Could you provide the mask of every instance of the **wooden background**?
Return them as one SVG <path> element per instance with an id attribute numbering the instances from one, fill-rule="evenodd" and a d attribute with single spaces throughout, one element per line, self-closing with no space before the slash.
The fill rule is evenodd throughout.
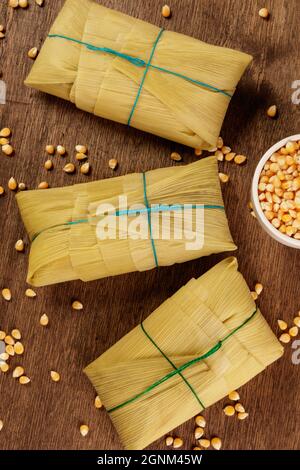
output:
<path id="1" fill-rule="evenodd" d="M 1 234 L 0 253 L 0 288 L 10 287 L 14 298 L 9 304 L 0 299 L 0 329 L 8 330 L 17 327 L 22 331 L 26 352 L 21 361 L 32 381 L 29 386 L 22 387 L 8 374 L 0 374 L 0 417 L 5 423 L 0 435 L 0 449 L 121 449 L 121 444 L 105 411 L 93 408 L 94 390 L 81 370 L 130 330 L 193 276 L 199 276 L 227 255 L 213 256 L 178 266 L 145 273 L 137 273 L 87 284 L 77 282 L 40 289 L 35 300 L 25 298 L 28 245 L 24 256 L 13 249 L 18 238 L 26 237 L 13 194 L 6 190 L 6 196 L 0 199 Z M 239 247 L 237 254 L 242 272 L 251 287 L 258 279 L 266 286 L 258 304 L 273 329 L 277 331 L 276 322 L 279 317 L 291 321 L 300 308 L 299 287 L 300 252 L 280 246 L 264 233 L 247 208 L 252 176 L 257 162 L 267 148 L 280 139 L 299 132 L 300 106 L 292 105 L 292 82 L 300 78 L 299 0 L 265 0 L 272 14 L 269 21 L 261 20 L 257 13 L 263 2 L 254 0 L 169 0 L 174 14 L 169 21 L 161 18 L 161 0 L 101 0 L 105 5 L 154 23 L 218 45 L 242 49 L 254 56 L 253 64 L 244 77 L 232 102 L 222 133 L 226 143 L 239 153 L 245 153 L 250 160 L 244 169 L 228 164 L 225 168 L 232 180 L 224 189 L 225 202 L 233 236 Z M 9 126 L 13 131 L 13 144 L 17 152 L 13 158 L 0 156 L 0 185 L 6 186 L 11 176 L 33 188 L 46 179 L 54 187 L 87 180 L 81 175 L 69 176 L 60 171 L 65 162 L 58 160 L 57 169 L 46 175 L 43 166 L 45 159 L 44 148 L 47 143 L 64 144 L 73 156 L 74 144 L 88 143 L 93 170 L 90 181 L 113 176 L 107 164 L 109 158 L 116 157 L 120 165 L 116 174 L 153 169 L 170 165 L 170 152 L 179 151 L 187 164 L 195 160 L 192 150 L 135 130 L 85 114 L 68 103 L 26 88 L 23 82 L 32 64 L 26 55 L 29 48 L 41 45 L 64 0 L 45 0 L 45 8 L 40 8 L 31 0 L 30 9 L 13 11 L 1 0 L 0 9 L 0 22 L 6 25 L 6 38 L 0 41 L 0 67 L 8 87 L 7 105 L 1 106 L 0 127 Z M 224 417 L 222 410 L 225 400 L 204 412 L 208 422 L 207 435 L 220 435 L 225 449 L 300 449 L 300 369 L 291 362 L 292 348 L 287 346 L 284 358 L 243 388 L 240 395 L 251 416 L 244 422 Z M 173 433 L 184 438 L 186 450 L 193 447 L 193 424 L 192 420 Z M 265 108 L 274 103 L 279 107 L 279 119 L 272 121 L 266 117 Z M 73 298 L 78 298 L 84 303 L 84 312 L 75 313 L 70 306 Z M 48 379 L 50 369 L 59 370 L 63 379 L 56 385 Z M 51 324 L 47 330 L 39 326 L 39 319 L 42 313 L 48 313 Z M 79 436 L 80 423 L 88 423 L 91 431 L 86 439 Z M 152 445 L 153 450 L 166 448 L 162 439 Z M 10 364 L 17 365 L 15 358 Z"/>

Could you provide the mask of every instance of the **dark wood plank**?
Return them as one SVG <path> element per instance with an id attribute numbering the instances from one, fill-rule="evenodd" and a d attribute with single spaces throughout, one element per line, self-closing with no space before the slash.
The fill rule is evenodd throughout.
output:
<path id="1" fill-rule="evenodd" d="M 14 297 L 10 305 L 0 300 L 0 328 L 6 330 L 17 326 L 23 333 L 26 352 L 21 361 L 32 380 L 31 386 L 21 387 L 8 375 L 0 374 L 0 417 L 5 424 L 0 436 L 0 449 L 119 449 L 120 443 L 105 411 L 98 411 L 93 407 L 94 391 L 81 370 L 114 343 L 193 276 L 199 276 L 224 256 L 214 256 L 179 266 L 85 284 L 78 282 L 41 289 L 35 301 L 25 298 L 28 247 L 25 255 L 16 254 L 13 243 L 25 234 L 12 193 L 0 199 L 1 229 L 0 260 L 0 288 L 10 286 Z M 247 210 L 252 175 L 259 158 L 270 145 L 282 138 L 299 132 L 300 107 L 291 103 L 291 83 L 299 78 L 299 54 L 300 40 L 298 32 L 299 2 L 295 0 L 271 0 L 267 2 L 272 13 L 270 21 L 261 20 L 257 15 L 262 3 L 257 0 L 172 0 L 173 17 L 166 22 L 160 15 L 162 3 L 158 0 L 101 0 L 104 4 L 140 18 L 218 45 L 241 49 L 254 55 L 254 62 L 244 78 L 234 98 L 222 132 L 226 142 L 238 151 L 248 155 L 249 161 L 245 169 L 227 165 L 232 181 L 223 190 L 233 236 L 239 247 L 238 256 L 241 270 L 252 287 L 258 279 L 264 284 L 265 290 L 259 301 L 260 307 L 274 330 L 279 316 L 291 321 L 299 309 L 299 252 L 281 246 L 266 236 Z M 0 157 L 0 184 L 5 185 L 12 175 L 32 188 L 45 179 L 43 150 L 46 143 L 62 143 L 71 150 L 77 142 L 88 142 L 93 168 L 91 180 L 111 177 L 106 160 L 116 156 L 120 163 L 118 174 L 168 166 L 170 151 L 179 151 L 187 164 L 195 159 L 190 149 L 92 116 L 75 109 L 72 105 L 26 88 L 22 83 L 32 65 L 26 54 L 30 47 L 41 45 L 64 0 L 46 1 L 45 8 L 38 8 L 32 0 L 29 10 L 11 11 L 3 0 L 0 6 L 0 23 L 6 24 L 7 34 L 0 44 L 0 64 L 8 89 L 8 103 L 0 108 L 0 126 L 12 127 L 16 156 L 12 158 Z M 225 449 L 299 449 L 300 423 L 298 408 L 300 397 L 299 369 L 291 363 L 291 348 L 287 347 L 285 357 L 242 389 L 242 400 L 250 413 L 249 419 L 242 423 L 223 417 L 221 402 L 205 412 L 208 422 L 208 434 L 223 437 Z M 81 176 L 68 177 L 58 168 L 46 177 L 53 187 L 86 180 Z M 193 422 L 188 422 L 175 432 L 185 439 L 185 449 L 193 446 Z M 265 117 L 265 107 L 275 102 L 279 107 L 279 120 L 272 121 Z M 75 313 L 70 307 L 72 297 L 81 299 L 85 307 L 83 313 Z M 88 423 L 91 429 L 90 437 L 82 439 L 77 429 L 82 421 Z M 39 326 L 39 318 L 44 312 L 50 316 L 51 326 L 46 331 Z M 59 370 L 62 381 L 56 385 L 49 380 L 50 369 Z M 153 449 L 165 448 L 162 440 L 152 445 Z"/>

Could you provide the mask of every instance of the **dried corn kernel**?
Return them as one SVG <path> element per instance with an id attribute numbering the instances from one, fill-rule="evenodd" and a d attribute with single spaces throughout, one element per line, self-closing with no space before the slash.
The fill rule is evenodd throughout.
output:
<path id="1" fill-rule="evenodd" d="M 171 15 L 171 10 L 169 6 L 168 5 L 164 5 L 162 8 L 162 16 L 165 18 L 169 18 Z"/>
<path id="2" fill-rule="evenodd" d="M 201 427 L 197 427 L 194 432 L 195 439 L 197 440 L 201 438 L 202 438 L 202 437 L 204 434 L 204 429 Z"/>
<path id="3" fill-rule="evenodd" d="M 73 309 L 78 311 L 83 310 L 83 305 L 82 303 L 78 301 L 74 301 L 72 304 L 72 307 Z"/>
<path id="4" fill-rule="evenodd" d="M 102 402 L 99 396 L 96 396 L 94 403 L 96 409 L 101 409 L 103 405 L 102 406 Z"/>
<path id="5" fill-rule="evenodd" d="M 204 448 L 204 449 L 208 449 L 209 448 L 211 444 L 210 440 L 206 439 L 200 439 L 199 442 L 200 446 Z"/>
<path id="6" fill-rule="evenodd" d="M 233 416 L 235 413 L 235 408 L 233 406 L 230 405 L 226 406 L 223 410 L 223 411 L 226 416 Z"/>
<path id="7" fill-rule="evenodd" d="M 173 445 L 174 441 L 174 438 L 171 436 L 167 436 L 165 440 L 166 447 L 167 445 L 168 447 Z"/>
<path id="8" fill-rule="evenodd" d="M 88 435 L 89 431 L 89 427 L 86 425 L 81 425 L 80 428 L 80 434 L 84 437 L 86 437 Z"/>
<path id="9" fill-rule="evenodd" d="M 15 368 L 12 375 L 13 375 L 13 378 L 19 379 L 20 377 L 24 375 L 24 371 L 23 367 L 22 367 L 19 366 Z"/>
<path id="10" fill-rule="evenodd" d="M 26 297 L 31 298 L 35 298 L 37 295 L 35 291 L 29 288 L 29 290 L 28 288 L 25 292 Z"/>
<path id="11" fill-rule="evenodd" d="M 183 446 L 183 440 L 180 438 L 175 438 L 173 444 L 173 448 L 175 449 L 179 448 Z"/>
<path id="12" fill-rule="evenodd" d="M 12 299 L 12 295 L 10 289 L 6 288 L 5 287 L 2 291 L 2 298 L 3 296 L 4 300 L 9 301 Z"/>
<path id="13" fill-rule="evenodd" d="M 31 381 L 29 377 L 25 376 L 21 376 L 19 379 L 19 383 L 22 385 L 26 385 L 30 383 Z"/>
<path id="14" fill-rule="evenodd" d="M 15 354 L 19 355 L 23 355 L 24 351 L 24 347 L 22 343 L 21 342 L 17 342 L 14 346 L 14 350 Z"/>
<path id="15" fill-rule="evenodd" d="M 59 382 L 60 380 L 60 375 L 59 373 L 55 371 L 51 371 L 50 374 L 51 378 L 53 382 Z"/>
<path id="16" fill-rule="evenodd" d="M 40 319 L 40 325 L 45 327 L 46 326 L 49 324 L 49 319 L 47 315 L 45 314 L 43 314 Z"/>
<path id="17" fill-rule="evenodd" d="M 241 420 L 245 420 L 249 415 L 248 413 L 244 412 L 242 413 L 238 413 L 238 419 Z"/>
<path id="18" fill-rule="evenodd" d="M 222 442 L 220 438 L 218 437 L 214 437 L 211 441 L 211 443 L 212 447 L 216 450 L 220 450 L 222 446 Z"/>
<path id="19" fill-rule="evenodd" d="M 198 415 L 197 417 L 196 415 L 195 422 L 198 427 L 204 428 L 206 426 L 206 422 L 205 418 L 201 415 Z"/>
<path id="20" fill-rule="evenodd" d="M 291 327 L 289 330 L 289 334 L 291 337 L 295 337 L 298 336 L 299 332 L 299 330 L 297 326 L 293 326 L 295 327 Z"/>
<path id="21" fill-rule="evenodd" d="M 288 344 L 291 340 L 291 338 L 289 334 L 287 333 L 285 333 L 281 335 L 279 339 L 282 343 Z"/>
<path id="22" fill-rule="evenodd" d="M 238 392 L 237 391 L 233 391 L 229 393 L 228 398 L 232 401 L 238 401 L 240 398 L 240 396 Z"/>
<path id="23" fill-rule="evenodd" d="M 17 329 L 13 329 L 15 330 L 12 330 L 11 334 L 14 339 L 19 340 L 21 339 L 21 332 Z"/>

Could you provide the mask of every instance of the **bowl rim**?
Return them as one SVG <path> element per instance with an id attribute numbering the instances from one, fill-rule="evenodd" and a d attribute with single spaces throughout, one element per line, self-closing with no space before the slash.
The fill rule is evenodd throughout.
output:
<path id="1" fill-rule="evenodd" d="M 300 141 L 300 134 L 295 134 L 295 135 L 287 137 L 278 142 L 268 149 L 262 157 L 259 162 L 256 168 L 253 179 L 252 184 L 252 202 L 254 211 L 257 217 L 261 224 L 268 234 L 280 243 L 293 248 L 300 249 L 300 240 L 293 239 L 282 233 L 271 224 L 265 216 L 260 204 L 259 197 L 258 189 L 259 179 L 264 166 L 267 161 L 271 156 L 290 141 Z"/>

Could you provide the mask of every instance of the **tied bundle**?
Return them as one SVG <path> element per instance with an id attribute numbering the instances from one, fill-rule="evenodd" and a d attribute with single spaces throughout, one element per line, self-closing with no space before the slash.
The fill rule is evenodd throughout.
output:
<path id="1" fill-rule="evenodd" d="M 113 10 L 108 9 L 90 0 L 67 0 L 56 20 L 32 69 L 25 83 L 29 86 L 70 101 L 81 109 L 94 114 L 195 148 L 204 149 L 215 147 L 230 100 L 243 73 L 253 57 L 235 50 L 210 45 L 185 35 L 163 30 L 150 24 Z"/>
<path id="2" fill-rule="evenodd" d="M 263 370 L 282 355 L 283 349 L 256 306 L 244 279 L 238 271 L 236 258 L 229 258 L 223 261 L 197 280 L 193 279 L 163 304 L 140 325 L 133 330 L 89 366 L 85 370 L 110 415 L 123 444 L 126 449 L 142 449 L 194 416 L 202 410 L 212 405 L 243 385 Z"/>
<path id="3" fill-rule="evenodd" d="M 231 237 L 226 216 L 218 174 L 216 157 L 210 157 L 189 165 L 155 170 L 142 174 L 136 174 L 62 188 L 22 192 L 16 196 L 24 223 L 32 243 L 30 252 L 28 282 L 35 286 L 43 286 L 78 279 L 88 281 L 135 271 L 145 271 L 160 266 L 166 266 L 225 251 L 231 251 L 236 248 Z"/>

